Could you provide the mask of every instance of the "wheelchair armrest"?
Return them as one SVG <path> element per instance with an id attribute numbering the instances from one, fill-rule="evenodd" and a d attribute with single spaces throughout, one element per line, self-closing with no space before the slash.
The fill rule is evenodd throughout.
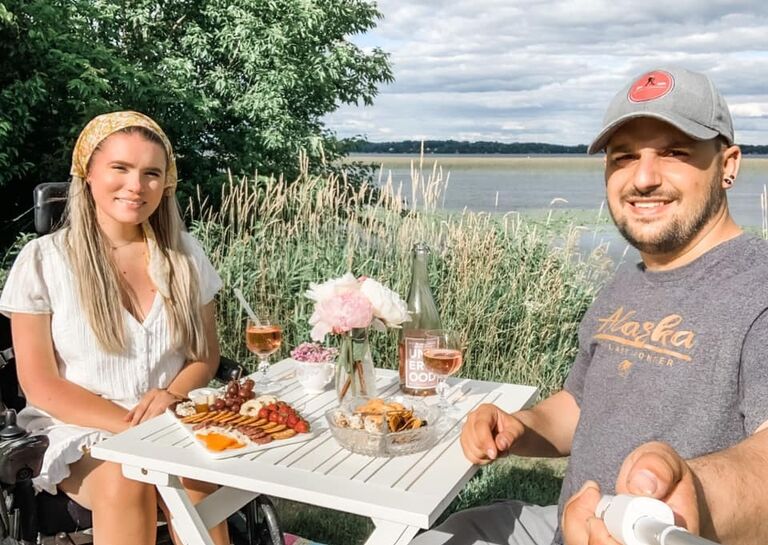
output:
<path id="1" fill-rule="evenodd" d="M 221 355 L 218 369 L 217 370 L 215 378 L 225 383 L 237 378 L 244 377 L 247 373 L 246 369 L 236 361 Z"/>

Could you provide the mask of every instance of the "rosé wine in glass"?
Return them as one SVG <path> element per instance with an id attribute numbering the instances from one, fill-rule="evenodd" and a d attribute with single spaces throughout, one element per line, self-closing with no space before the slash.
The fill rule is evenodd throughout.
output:
<path id="1" fill-rule="evenodd" d="M 261 318 L 260 323 L 256 324 L 249 320 L 245 332 L 247 349 L 259 357 L 258 373 L 258 377 L 256 381 L 256 386 L 261 393 L 277 390 L 277 384 L 269 378 L 267 373 L 269 366 L 269 356 L 276 352 L 280 348 L 282 341 L 282 328 L 271 320 L 265 318 Z"/>
<path id="2" fill-rule="evenodd" d="M 426 348 L 423 353 L 423 358 L 425 366 L 434 373 L 439 376 L 451 376 L 459 370 L 462 364 L 463 357 L 461 351 L 457 349 L 431 348 Z"/>
<path id="3" fill-rule="evenodd" d="M 426 335 L 427 347 L 423 352 L 423 361 L 426 368 L 434 373 L 438 378 L 436 389 L 439 396 L 439 408 L 444 414 L 451 415 L 456 412 L 448 402 L 447 397 L 448 386 L 445 381 L 447 377 L 455 374 L 462 367 L 465 344 L 457 333 L 449 330 L 439 329 L 441 330 L 427 330 Z"/>
<path id="4" fill-rule="evenodd" d="M 282 330 L 279 326 L 273 325 L 265 325 L 257 326 L 253 324 L 249 324 L 246 330 L 246 343 L 249 350 L 253 353 L 259 356 L 270 356 L 280 348 L 282 337 Z"/>

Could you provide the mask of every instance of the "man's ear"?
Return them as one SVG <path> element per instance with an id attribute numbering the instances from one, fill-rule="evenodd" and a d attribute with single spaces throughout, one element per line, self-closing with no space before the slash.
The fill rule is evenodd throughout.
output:
<path id="1" fill-rule="evenodd" d="M 740 147 L 736 145 L 732 145 L 725 148 L 722 153 L 722 170 L 724 178 L 729 178 L 736 179 L 738 175 L 742 156 Z"/>

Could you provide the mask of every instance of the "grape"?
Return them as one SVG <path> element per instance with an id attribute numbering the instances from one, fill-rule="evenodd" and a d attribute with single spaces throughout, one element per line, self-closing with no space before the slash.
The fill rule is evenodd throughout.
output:
<path id="1" fill-rule="evenodd" d="M 215 410 L 219 411 L 224 409 L 225 405 L 225 401 L 223 399 L 219 398 L 214 402 L 213 406 L 214 410 Z"/>
<path id="2" fill-rule="evenodd" d="M 233 412 L 239 413 L 241 406 L 241 404 L 237 402 L 234 402 L 230 408 Z"/>

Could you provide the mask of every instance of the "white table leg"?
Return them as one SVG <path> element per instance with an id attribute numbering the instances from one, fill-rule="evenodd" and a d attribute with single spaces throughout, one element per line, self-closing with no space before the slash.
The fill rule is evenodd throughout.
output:
<path id="1" fill-rule="evenodd" d="M 171 523 L 174 531 L 184 545 L 214 545 L 207 528 L 196 508 L 192 503 L 186 491 L 177 477 L 170 476 L 168 486 L 162 486 L 158 485 L 157 488 L 172 517 Z"/>
<path id="2" fill-rule="evenodd" d="M 364 545 L 406 545 L 411 541 L 418 531 L 417 527 L 402 524 L 384 520 L 373 518 L 375 528 L 366 541 Z"/>
<path id="3" fill-rule="evenodd" d="M 220 487 L 218 490 L 208 496 L 195 506 L 199 514 L 201 519 L 207 528 L 211 528 L 226 520 L 231 515 L 255 498 L 259 494 L 254 492 L 225 487 Z"/>
<path id="4" fill-rule="evenodd" d="M 165 473 L 123 464 L 122 471 L 126 477 L 155 485 L 170 513 L 174 530 L 184 545 L 213 545 L 208 530 L 226 519 L 256 497 L 258 493 L 226 487 L 221 487 L 196 505 L 192 504 L 179 478 Z"/>

